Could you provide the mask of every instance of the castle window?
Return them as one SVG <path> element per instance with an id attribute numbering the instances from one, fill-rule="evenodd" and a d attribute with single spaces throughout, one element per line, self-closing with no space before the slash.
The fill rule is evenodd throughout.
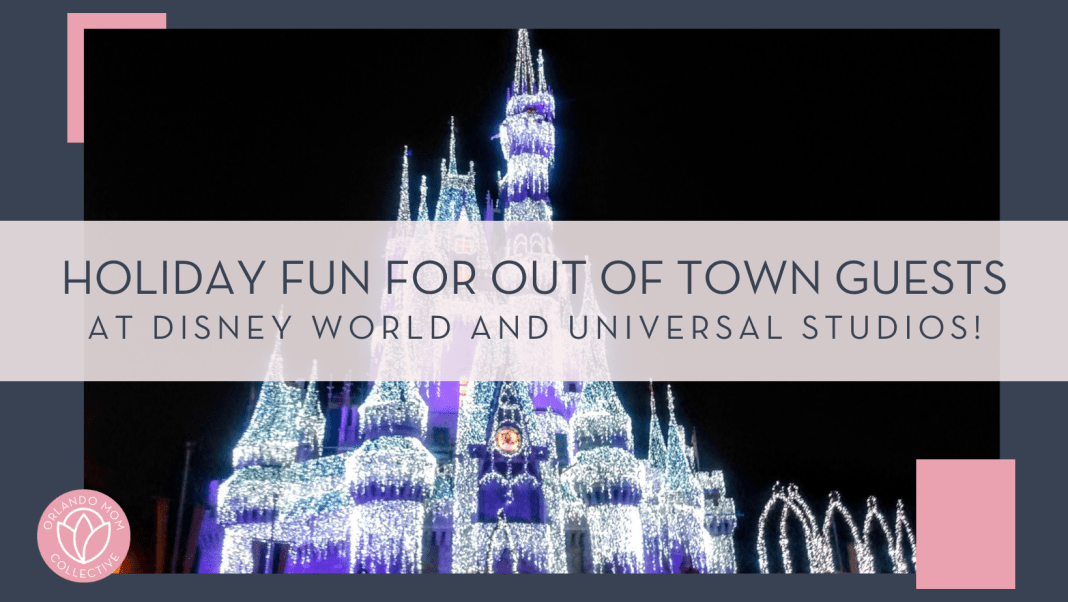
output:
<path id="1" fill-rule="evenodd" d="M 461 238 L 456 240 L 455 252 L 462 254 L 472 254 L 472 248 L 471 241 L 465 238 Z"/>

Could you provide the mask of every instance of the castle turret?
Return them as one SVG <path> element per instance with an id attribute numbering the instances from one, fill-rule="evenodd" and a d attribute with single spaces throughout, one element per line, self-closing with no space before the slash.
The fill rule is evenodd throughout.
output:
<path id="1" fill-rule="evenodd" d="M 667 505 L 663 504 L 665 496 L 665 473 L 667 465 L 667 450 L 657 412 L 655 395 L 652 380 L 649 384 L 651 414 L 648 451 L 646 466 L 646 489 L 641 506 L 645 560 L 645 573 L 661 573 L 670 571 L 670 548 L 667 541 Z"/>
<path id="2" fill-rule="evenodd" d="M 708 554 L 711 547 L 711 538 L 704 524 L 704 492 L 693 471 L 686 453 L 684 431 L 675 418 L 674 397 L 669 384 L 667 390 L 669 413 L 669 421 L 666 440 L 666 464 L 660 502 L 665 514 L 666 537 L 669 544 L 671 573 L 689 570 L 708 571 Z"/>
<path id="3" fill-rule="evenodd" d="M 630 418 L 623 409 L 612 383 L 603 381 L 587 382 L 571 422 L 578 449 L 575 464 L 565 472 L 564 478 L 584 505 L 591 551 L 593 571 L 609 573 L 639 573 L 644 571 L 644 560 L 642 522 L 639 510 L 645 479 L 644 466 L 634 457 Z"/>
<path id="4" fill-rule="evenodd" d="M 421 441 L 425 433 L 428 410 L 415 382 L 381 381 L 376 383 L 359 410 L 362 444 L 346 461 L 346 477 L 354 505 L 350 528 L 350 571 L 358 573 L 415 573 L 421 569 L 425 508 L 424 501 L 430 496 L 435 479 L 436 461 Z"/>
<path id="5" fill-rule="evenodd" d="M 674 397 L 669 383 L 668 390 L 669 421 L 666 445 L 667 450 L 665 474 L 667 486 L 676 503 L 697 507 L 703 506 L 703 492 L 695 477 L 685 450 L 685 438 L 683 428 L 676 420 L 674 408 Z"/>
<path id="6" fill-rule="evenodd" d="M 307 387 L 291 382 L 282 381 L 281 339 L 276 337 L 275 345 L 269 364 L 266 380 L 262 383 L 254 411 L 248 427 L 233 451 L 232 463 L 235 469 L 250 466 L 281 466 L 316 457 L 321 453 L 325 427 L 325 418 L 319 405 L 317 389 L 314 383 Z"/>
<path id="7" fill-rule="evenodd" d="M 288 545 L 293 543 L 286 531 L 280 528 L 295 496 L 294 476 L 303 466 L 315 463 L 322 455 L 325 425 L 313 368 L 312 381 L 305 385 L 283 380 L 281 341 L 277 336 L 265 380 L 262 384 L 250 422 L 233 452 L 234 473 L 218 487 L 217 523 L 225 529 L 219 571 L 241 573 L 279 571 Z"/>
<path id="8" fill-rule="evenodd" d="M 550 88 L 545 80 L 543 59 L 539 51 L 539 79 L 535 78 L 527 29 L 520 29 L 519 33 L 514 80 L 507 93 L 505 116 L 499 130 L 499 139 L 504 156 L 508 164 L 507 173 L 499 180 L 500 195 L 506 221 L 548 221 L 552 219 L 552 210 L 549 198 L 549 171 L 553 161 L 555 142 L 555 130 L 554 126 L 555 102 Z"/>

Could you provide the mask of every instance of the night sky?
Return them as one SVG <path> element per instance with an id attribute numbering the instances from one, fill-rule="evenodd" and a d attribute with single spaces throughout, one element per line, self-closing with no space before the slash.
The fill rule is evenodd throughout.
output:
<path id="1" fill-rule="evenodd" d="M 557 100 L 557 165 L 550 190 L 557 220 L 998 220 L 998 35 L 996 31 L 531 31 L 531 47 L 545 51 L 547 76 Z M 402 148 L 412 149 L 412 183 L 426 173 L 435 199 L 440 160 L 447 155 L 449 117 L 456 115 L 460 166 L 474 159 L 480 197 L 504 167 L 495 135 L 514 68 L 515 31 L 89 31 L 86 36 L 85 216 L 87 220 L 362 220 L 395 218 Z M 999 455 L 997 383 L 674 383 L 681 423 L 697 428 L 701 469 L 722 469 L 741 513 L 736 539 L 742 570 L 755 570 L 755 521 L 775 480 L 796 482 L 821 513 L 827 492 L 836 488 L 856 515 L 869 494 L 878 496 L 889 513 L 896 498 L 915 502 L 915 458 L 995 458 Z M 136 532 L 151 538 L 155 495 L 178 499 L 184 440 L 197 440 L 191 480 L 194 501 L 203 501 L 208 480 L 228 476 L 230 452 L 248 419 L 249 383 L 86 383 L 86 486 L 105 491 L 126 508 Z M 638 456 L 644 457 L 648 436 L 648 383 L 621 383 L 618 390 L 634 420 Z M 662 420 L 666 420 L 664 383 L 658 383 Z"/>
<path id="2" fill-rule="evenodd" d="M 549 190 L 559 220 L 786 220 L 885 219 L 922 220 L 999 219 L 999 70 L 998 31 L 534 31 L 530 32 L 533 50 L 544 49 L 547 77 L 556 97 L 557 167 Z M 504 164 L 495 136 L 514 69 L 515 31 L 90 30 L 86 36 L 85 219 L 316 220 L 396 219 L 402 147 L 411 148 L 413 185 L 425 173 L 435 199 L 440 162 L 447 154 L 449 117 L 456 116 L 460 165 L 474 159 L 480 199 Z"/>

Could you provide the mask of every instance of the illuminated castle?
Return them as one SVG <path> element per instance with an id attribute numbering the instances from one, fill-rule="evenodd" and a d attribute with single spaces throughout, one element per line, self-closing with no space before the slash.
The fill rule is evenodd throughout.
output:
<path id="1" fill-rule="evenodd" d="M 317 385 L 281 381 L 282 347 L 277 343 L 249 425 L 233 452 L 234 474 L 219 484 L 201 532 L 199 572 L 508 573 L 610 573 L 735 572 L 733 533 L 736 514 L 720 471 L 700 472 L 682 426 L 676 422 L 672 389 L 667 388 L 668 424 L 662 429 L 650 385 L 652 413 L 648 458 L 635 457 L 632 424 L 612 382 L 502 382 L 493 378 L 501 361 L 582 362 L 596 374 L 608 374 L 603 343 L 590 337 L 587 347 L 545 345 L 568 351 L 531 358 L 507 346 L 437 349 L 425 343 L 439 365 L 451 361 L 467 379 L 457 382 L 406 382 L 389 379 L 389 369 L 408 359 L 402 346 L 380 347 L 378 380 L 365 388 L 347 383 L 337 392 L 329 386 L 324 415 Z M 476 199 L 474 164 L 465 175 L 458 172 L 455 127 L 450 128 L 449 158 L 441 163 L 441 183 L 432 218 L 424 175 L 414 221 L 469 222 L 448 239 L 413 238 L 408 151 L 403 156 L 398 221 L 385 253 L 390 258 L 416 257 L 430 245 L 482 267 L 494 256 L 548 265 L 555 259 L 552 247 L 552 209 L 549 186 L 555 143 L 555 103 L 539 52 L 536 73 L 526 30 L 520 30 L 514 80 L 507 92 L 505 114 L 498 136 L 508 171 L 497 179 L 498 200 L 487 195 L 483 208 Z M 555 294 L 521 293 L 508 302 L 523 304 L 534 315 L 563 320 L 578 313 L 572 309 L 567 276 Z M 402 291 L 383 299 L 383 312 L 404 305 L 406 312 L 427 311 L 427 304 L 450 302 Z M 506 240 L 493 241 L 480 224 L 499 214 L 506 223 Z M 476 319 L 482 309 L 467 301 L 447 308 L 459 321 Z M 601 315 L 587 277 L 580 312 L 585 316 Z M 494 303 L 493 296 L 480 296 L 480 303 Z"/>

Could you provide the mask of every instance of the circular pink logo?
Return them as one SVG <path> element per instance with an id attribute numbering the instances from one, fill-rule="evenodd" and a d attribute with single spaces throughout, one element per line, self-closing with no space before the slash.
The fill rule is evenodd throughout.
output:
<path id="1" fill-rule="evenodd" d="M 38 545 L 44 560 L 56 574 L 74 582 L 91 582 L 100 580 L 117 570 L 127 554 L 130 544 L 129 525 L 124 511 L 108 496 L 94 490 L 75 490 L 56 498 L 43 513 L 38 528 Z"/>

